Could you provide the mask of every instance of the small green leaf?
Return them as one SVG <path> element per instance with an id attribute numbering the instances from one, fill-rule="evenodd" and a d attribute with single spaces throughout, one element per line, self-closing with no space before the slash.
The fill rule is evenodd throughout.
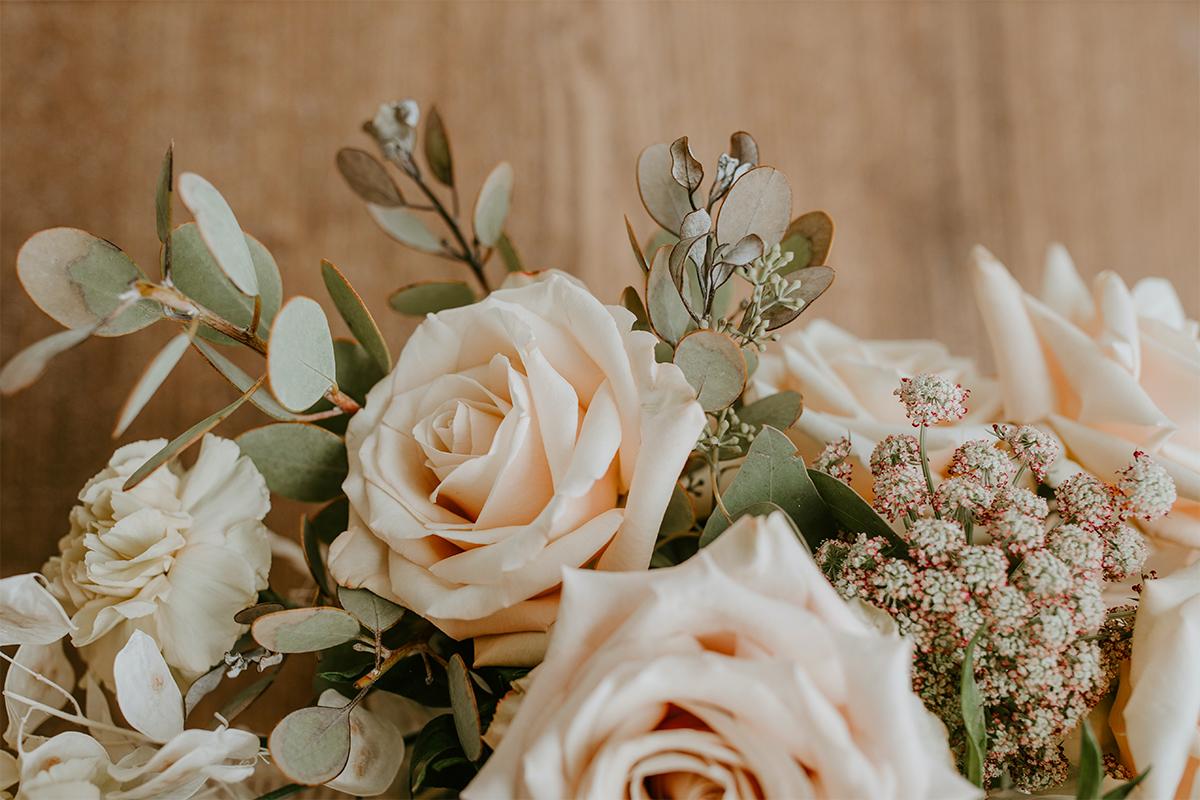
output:
<path id="1" fill-rule="evenodd" d="M 1148 767 L 1131 780 L 1111 790 L 1102 796 L 1102 800 L 1126 800 L 1137 786 L 1143 782 L 1150 772 L 1152 768 Z"/>
<path id="2" fill-rule="evenodd" d="M 179 193 L 186 207 L 192 212 L 201 236 L 219 267 L 242 294 L 252 297 L 259 294 L 257 275 L 245 237 L 228 203 L 211 183 L 195 173 L 184 173 L 179 180 Z"/>
<path id="3" fill-rule="evenodd" d="M 403 314 L 414 316 L 422 316 L 444 310 L 473 304 L 477 299 L 473 291 L 466 283 L 459 281 L 424 281 L 405 286 L 392 294 L 389 298 L 389 303 L 393 309 Z"/>
<path id="4" fill-rule="evenodd" d="M 289 300 L 281 309 L 272 325 L 267 357 L 268 379 L 272 393 L 282 406 L 293 412 L 302 412 L 322 398 L 336 381 L 336 364 L 332 338 L 325 313 L 317 302 L 309 298 L 298 296 Z"/>
<path id="5" fill-rule="evenodd" d="M 382 375 L 386 375 L 391 370 L 391 356 L 383 336 L 361 297 L 353 288 L 340 270 L 329 261 L 323 260 L 321 264 L 323 280 L 333 302 L 352 333 L 376 362 Z"/>
<path id="6" fill-rule="evenodd" d="M 803 407 L 801 395 L 793 391 L 782 391 L 758 400 L 745 406 L 738 411 L 738 418 L 741 422 L 757 427 L 767 425 L 780 430 L 787 430 L 799 419 Z"/>
<path id="7" fill-rule="evenodd" d="M 745 459 L 722 499 L 730 514 L 735 516 L 743 510 L 764 502 L 770 502 L 780 507 L 797 525 L 811 548 L 815 549 L 833 525 L 828 512 L 792 442 L 782 432 L 768 426 L 763 428 L 753 442 Z M 701 547 L 707 546 L 729 527 L 730 522 L 718 509 L 708 518 L 701 540 Z"/>
<path id="8" fill-rule="evenodd" d="M 315 425 L 300 423 L 274 423 L 244 432 L 236 440 L 243 453 L 249 456 L 263 476 L 272 492 L 289 498 L 306 502 L 322 502 L 337 496 L 341 491 L 341 485 L 347 474 L 348 466 L 345 442 L 341 437 Z"/>
<path id="9" fill-rule="evenodd" d="M 131 391 L 121 411 L 112 434 L 114 438 L 121 436 L 161 386 L 185 353 L 193 339 L 196 329 L 194 325 L 187 331 L 172 338 L 147 366 Z"/>
<path id="10" fill-rule="evenodd" d="M 253 319 L 254 299 L 243 294 L 226 276 L 210 253 L 195 223 L 186 223 L 171 232 L 171 276 L 176 287 L 190 298 L 227 321 L 243 329 L 248 328 Z M 265 335 L 280 307 L 282 300 L 282 283 L 278 267 L 271 253 L 259 242 L 248 234 L 244 236 L 254 268 L 261 304 L 260 321 L 255 333 Z M 236 344 L 233 340 L 203 325 L 199 334 L 206 339 L 221 344 Z"/>
<path id="11" fill-rule="evenodd" d="M 960 683 L 961 711 L 967 738 L 966 778 L 982 789 L 984 785 L 984 766 L 987 750 L 986 714 L 982 698 L 977 685 L 974 673 L 974 653 L 979 638 L 984 630 L 980 629 L 968 644 L 964 654 Z"/>
<path id="12" fill-rule="evenodd" d="M 334 340 L 337 381 L 340 390 L 361 404 L 372 387 L 387 374 L 380 371 L 377 361 L 358 343 L 348 339 L 340 338 Z"/>
<path id="13" fill-rule="evenodd" d="M 659 537 L 677 535 L 690 530 L 695 523 L 695 513 L 689 496 L 679 483 L 676 483 L 659 529 Z"/>
<path id="14" fill-rule="evenodd" d="M 261 384 L 262 379 L 258 380 L 248 390 L 227 406 L 194 425 L 171 441 L 149 459 L 127 479 L 122 489 L 128 491 L 137 485 L 156 469 L 171 461 L 236 411 Z"/>
<path id="15" fill-rule="evenodd" d="M 458 738 L 453 714 L 443 714 L 433 719 L 421 730 L 413 744 L 410 768 L 410 788 L 414 793 L 427 786 L 440 785 L 437 781 L 437 773 L 457 768 L 471 768 L 471 764 L 463 752 Z"/>
<path id="16" fill-rule="evenodd" d="M 301 543 L 306 565 L 315 585 L 322 596 L 331 599 L 336 598 L 337 586 L 328 573 L 327 565 L 318 532 L 308 517 L 301 517 Z"/>
<path id="17" fill-rule="evenodd" d="M 36 233 L 23 244 L 17 255 L 18 277 L 27 294 L 41 310 L 60 324 L 70 329 L 89 328 L 108 316 L 122 303 L 120 296 L 127 292 L 134 281 L 145 279 L 145 274 L 115 245 L 81 230 L 70 228 L 53 228 Z M 162 318 L 158 305 L 150 301 L 141 301 L 101 327 L 95 334 L 102 336 L 120 336 L 139 330 Z"/>
<path id="18" fill-rule="evenodd" d="M 257 381 L 249 376 L 235 364 L 210 345 L 199 341 L 193 341 L 192 345 L 211 366 L 238 390 L 243 392 L 249 389 L 252 385 L 261 384 L 261 379 Z M 268 390 L 260 387 L 250 395 L 249 402 L 268 416 L 281 421 L 296 421 L 299 416 L 283 408 L 273 397 Z"/>
<path id="19" fill-rule="evenodd" d="M 1076 800 L 1099 800 L 1105 772 L 1102 752 L 1093 732 L 1089 721 L 1085 718 L 1081 725 L 1081 746 L 1079 772 L 1077 777 L 1076 792 Z"/>
<path id="20" fill-rule="evenodd" d="M 791 222 L 785 232 L 781 245 L 783 251 L 793 253 L 793 259 L 780 274 L 787 274 L 803 268 L 825 264 L 831 247 L 834 233 L 833 219 L 825 211 L 813 211 L 800 216 Z"/>
<path id="21" fill-rule="evenodd" d="M 172 210 L 171 205 L 173 181 L 173 141 L 168 147 L 163 159 L 156 191 L 156 230 L 159 241 L 164 245 L 168 244 L 172 226 Z"/>
<path id="22" fill-rule="evenodd" d="M 481 724 L 478 707 L 468 670 L 461 656 L 455 653 L 448 662 L 447 673 L 455 726 L 459 741 L 468 759 L 476 762 L 482 755 L 483 743 L 481 737 Z"/>
<path id="23" fill-rule="evenodd" d="M 501 162 L 489 174 L 483 183 L 476 201 L 473 217 L 473 228 L 476 239 L 484 246 L 491 247 L 495 245 L 500 237 L 509 212 L 514 179 L 512 166 L 507 162 Z"/>
<path id="24" fill-rule="evenodd" d="M 807 471 L 813 484 L 836 523 L 826 530 L 826 537 L 836 535 L 838 528 L 851 532 L 883 537 L 901 550 L 907 549 L 903 540 L 895 533 L 884 519 L 860 496 L 850 486 L 826 473 L 811 469 Z"/>
<path id="25" fill-rule="evenodd" d="M 337 152 L 336 163 L 339 171 L 352 190 L 364 201 L 383 207 L 393 207 L 405 205 L 402 194 L 383 165 L 371 154 L 363 150 L 355 148 L 343 148 Z"/>
<path id="26" fill-rule="evenodd" d="M 401 243 L 420 251 L 431 253 L 439 253 L 443 251 L 441 240 L 432 232 L 421 218 L 406 209 L 398 207 L 386 207 L 369 203 L 367 205 L 368 212 L 378 225 L 390 236 Z"/>
<path id="27" fill-rule="evenodd" d="M 506 233 L 502 233 L 496 243 L 496 247 L 508 272 L 521 272 L 524 268 L 519 254 Z"/>
<path id="28" fill-rule="evenodd" d="M 351 741 L 349 716 L 350 706 L 339 708 L 309 707 L 292 712 L 276 725 L 267 742 L 273 763 L 289 780 L 311 786 L 323 784 L 337 777 L 345 767 L 349 757 Z"/>
<path id="29" fill-rule="evenodd" d="M 263 647 L 274 652 L 291 653 L 312 652 L 326 649 L 351 640 L 358 635 L 361 626 L 356 618 L 345 610 L 330 606 L 318 606 L 309 608 L 286 609 L 261 616 L 254 620 L 251 630 L 254 639 Z"/>
<path id="30" fill-rule="evenodd" d="M 13 395 L 36 382 L 52 359 L 88 339 L 95 331 L 95 327 L 89 327 L 62 331 L 40 340 L 24 349 L 6 363 L 0 373 L 0 395 Z"/>
<path id="31" fill-rule="evenodd" d="M 427 163 L 435 178 L 444 185 L 450 187 L 454 186 L 453 164 L 450 145 L 443 121 L 436 107 L 432 106 L 427 117 L 425 129 L 424 150 Z"/>
<path id="32" fill-rule="evenodd" d="M 672 344 L 678 343 L 690 330 L 694 329 L 695 324 L 677 289 L 669 268 L 670 247 L 662 247 L 656 253 L 647 279 L 646 294 L 647 309 L 651 323 L 659 337 Z"/>
<path id="33" fill-rule="evenodd" d="M 696 391 L 699 403 L 706 412 L 714 412 L 726 408 L 740 397 L 747 379 L 747 367 L 740 348 L 728 335 L 710 330 L 699 330 L 689 334 L 678 342 L 673 360 Z"/>
<path id="34" fill-rule="evenodd" d="M 649 273 L 649 265 L 642 249 L 638 241 L 628 216 L 624 218 L 629 241 L 638 263 L 644 273 Z"/>
<path id="35" fill-rule="evenodd" d="M 309 521 L 314 533 L 318 539 L 326 545 L 330 545 L 336 537 L 347 530 L 348 522 L 349 504 L 347 498 L 340 497 L 323 506 Z"/>
<path id="36" fill-rule="evenodd" d="M 237 612 L 234 616 L 234 621 L 241 625 L 249 625 L 257 618 L 266 614 L 284 610 L 285 606 L 277 602 L 261 602 Z"/>
<path id="37" fill-rule="evenodd" d="M 365 589 L 353 589 L 340 586 L 337 590 L 338 598 L 344 609 L 354 615 L 364 627 L 374 632 L 381 633 L 396 625 L 405 613 L 404 608 Z"/>
<path id="38" fill-rule="evenodd" d="M 649 318 L 641 297 L 637 290 L 633 286 L 628 286 L 622 292 L 620 299 L 620 304 L 635 316 L 635 323 L 633 327 L 636 330 L 650 330 Z"/>

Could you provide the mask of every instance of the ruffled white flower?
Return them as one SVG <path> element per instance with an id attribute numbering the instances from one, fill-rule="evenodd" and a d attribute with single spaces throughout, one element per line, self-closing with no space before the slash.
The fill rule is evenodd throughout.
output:
<path id="1" fill-rule="evenodd" d="M 469 798 L 651 797 L 892 798 L 972 798 L 979 793 L 954 770 L 943 729 L 911 691 L 911 647 L 899 637 L 882 635 L 838 598 L 781 516 L 741 519 L 698 555 L 677 567 L 633 574 L 567 570 L 561 612 L 546 655 L 491 758 L 462 796 Z"/>
<path id="2" fill-rule="evenodd" d="M 59 543 L 60 553 L 43 567 L 53 593 L 63 603 L 73 622 L 72 641 L 92 670 L 111 687 L 113 659 L 135 630 L 145 630 L 159 643 L 168 664 L 185 679 L 194 678 L 218 662 L 245 628 L 232 620 L 236 612 L 254 603 L 258 591 L 266 587 L 270 561 L 269 533 L 261 521 L 269 509 L 269 493 L 263 478 L 234 442 L 211 435 L 205 436 L 196 463 L 187 471 L 174 464 L 157 470 L 129 492 L 121 488 L 129 476 L 166 443 L 162 440 L 136 442 L 116 450 L 107 467 L 85 485 L 70 516 L 71 530 Z"/>

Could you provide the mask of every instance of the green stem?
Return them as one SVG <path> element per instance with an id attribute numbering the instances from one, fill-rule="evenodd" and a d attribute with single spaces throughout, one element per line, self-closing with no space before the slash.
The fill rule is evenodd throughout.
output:
<path id="1" fill-rule="evenodd" d="M 300 784 L 293 783 L 285 785 L 274 790 L 259 796 L 256 800 L 279 800 L 279 798 L 284 798 L 310 787 Z"/>
<path id="2" fill-rule="evenodd" d="M 462 259 L 471 270 L 486 294 L 491 292 L 491 288 L 484 272 L 483 267 L 473 250 L 468 244 L 457 222 L 449 213 L 439 198 L 428 186 L 423 179 L 418 176 L 413 179 L 423 193 L 429 199 L 435 210 L 449 229 L 462 249 Z"/>
<path id="3" fill-rule="evenodd" d="M 727 522 L 732 523 L 733 519 L 730 513 L 723 502 L 719 488 L 719 461 L 714 454 L 710 454 L 708 461 L 709 465 L 712 494 L 716 505 L 719 510 L 724 516 Z"/>
<path id="4" fill-rule="evenodd" d="M 921 425 L 919 431 L 919 455 L 924 476 L 931 503 L 933 503 L 934 488 L 926 448 L 925 437 L 926 429 L 926 425 Z M 935 517 L 940 520 L 941 516 L 934 504 L 933 509 Z"/>

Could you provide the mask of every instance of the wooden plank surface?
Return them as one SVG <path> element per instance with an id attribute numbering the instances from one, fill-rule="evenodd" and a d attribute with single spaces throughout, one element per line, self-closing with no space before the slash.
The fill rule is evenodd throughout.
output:
<path id="1" fill-rule="evenodd" d="M 365 142 L 358 128 L 380 101 L 407 96 L 437 101 L 446 118 L 464 185 L 473 188 L 501 158 L 511 161 L 518 175 L 512 235 L 530 265 L 570 269 L 611 300 L 636 273 L 624 237 L 622 213 L 650 232 L 633 183 L 633 163 L 642 145 L 687 134 L 707 165 L 739 127 L 755 133 L 767 159 L 792 177 L 798 210 L 825 207 L 839 223 L 833 261 L 840 278 L 819 312 L 868 336 L 944 338 L 965 354 L 981 354 L 982 326 L 974 314 L 965 265 L 970 244 L 984 242 L 1032 286 L 1048 241 L 1065 241 L 1086 273 L 1112 267 L 1133 278 L 1157 273 L 1174 279 L 1192 315 L 1200 309 L 1200 7 L 1195 3 L 412 3 L 5 3 L 0 10 L 0 262 L 2 358 L 56 329 L 24 296 L 15 279 L 15 253 L 30 234 L 55 224 L 80 227 L 118 243 L 143 264 L 154 263 L 153 187 L 162 150 L 173 137 L 179 166 L 202 173 L 223 189 L 245 227 L 271 248 L 285 273 L 285 291 L 320 297 L 319 259 L 333 259 L 370 300 L 396 349 L 412 326 L 383 308 L 389 289 L 448 269 L 445 262 L 412 254 L 382 236 L 335 173 L 332 156 L 339 146 Z M 166 328 L 126 339 L 91 342 L 57 361 L 41 384 L 0 406 L 2 573 L 37 569 L 64 531 L 73 496 L 113 449 L 107 431 L 143 364 L 170 335 Z M 124 439 L 172 436 L 229 399 L 229 390 L 190 356 Z M 277 530 L 294 531 L 295 507 L 273 514 Z M 246 408 L 226 430 L 251 426 L 257 415 Z"/>

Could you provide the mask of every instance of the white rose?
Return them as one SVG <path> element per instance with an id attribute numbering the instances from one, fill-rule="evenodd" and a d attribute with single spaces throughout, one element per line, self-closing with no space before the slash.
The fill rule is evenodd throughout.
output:
<path id="1" fill-rule="evenodd" d="M 392 374 L 371 390 L 364 409 L 352 418 L 346 436 L 350 468 L 344 487 L 351 504 L 350 527 L 330 549 L 330 571 L 340 584 L 369 589 L 423 615 L 456 639 L 476 636 L 476 663 L 536 664 L 544 645 L 545 632 L 556 618 L 562 566 L 611 570 L 643 569 L 648 565 L 660 522 L 683 464 L 705 422 L 690 386 L 675 365 L 655 363 L 653 335 L 632 330 L 633 316 L 623 309 L 603 306 L 581 283 L 560 273 L 546 273 L 523 287 L 499 290 L 480 303 L 429 316 L 408 341 Z"/>
<path id="2" fill-rule="evenodd" d="M 615 575 L 569 569 L 564 577 L 562 610 L 546 655 L 496 751 L 463 795 L 468 798 L 648 797 L 895 798 L 969 798 L 980 794 L 954 770 L 944 730 L 911 690 L 911 651 L 907 641 L 878 634 L 852 611 L 825 580 L 783 516 L 740 519 L 713 544 L 677 568 Z"/>
<path id="3" fill-rule="evenodd" d="M 86 484 L 70 514 L 71 530 L 59 543 L 60 554 L 43 567 L 51 588 L 71 616 L 73 643 L 99 679 L 112 686 L 112 661 L 136 629 L 145 631 L 159 643 L 168 664 L 189 681 L 219 662 L 245 628 L 232 620 L 236 612 L 255 603 L 258 590 L 266 588 L 270 561 L 269 535 L 261 521 L 269 509 L 269 494 L 263 477 L 232 441 L 209 435 L 204 438 L 196 464 L 186 471 L 176 464 L 160 468 L 128 492 L 121 488 L 130 475 L 165 444 L 164 440 L 136 442 L 116 450 L 107 467 Z"/>
<path id="4" fill-rule="evenodd" d="M 856 486 L 870 497 L 869 473 L 866 467 L 875 444 L 888 435 L 915 433 L 902 405 L 893 393 L 903 378 L 929 372 L 947 378 L 970 390 L 967 416 L 956 425 L 939 425 L 927 429 L 927 443 L 935 469 L 945 465 L 954 447 L 967 440 L 983 437 L 1001 406 L 995 382 L 980 375 L 972 359 L 952 356 L 944 344 L 930 340 L 863 340 L 825 320 L 815 320 L 803 328 L 787 333 L 763 356 L 751 383 L 758 398 L 788 389 L 802 394 L 805 410 L 790 433 L 804 456 L 810 461 L 825 444 L 850 434 L 855 465 Z"/>
<path id="5" fill-rule="evenodd" d="M 1200 799 L 1200 681 L 1197 677 L 1200 660 L 1200 561 L 1165 578 L 1145 582 L 1134 627 L 1132 653 L 1127 674 L 1123 672 L 1120 691 L 1112 713 L 1112 727 L 1128 765 L 1138 771 L 1151 769 L 1136 797 Z"/>
<path id="6" fill-rule="evenodd" d="M 1180 497 L 1170 515 L 1144 526 L 1150 534 L 1188 548 L 1200 548 L 1200 324 L 1187 318 L 1174 290 L 1165 279 L 1142 280 L 1130 291 L 1120 277 L 1111 271 L 1098 274 L 1089 293 L 1064 248 L 1055 245 L 1048 255 L 1041 299 L 1026 294 L 1004 267 L 982 247 L 973 251 L 976 293 L 995 356 L 1008 421 L 1046 424 L 1062 439 L 1072 459 L 1106 481 L 1127 464 L 1134 449 L 1149 452 L 1173 477 Z"/>

